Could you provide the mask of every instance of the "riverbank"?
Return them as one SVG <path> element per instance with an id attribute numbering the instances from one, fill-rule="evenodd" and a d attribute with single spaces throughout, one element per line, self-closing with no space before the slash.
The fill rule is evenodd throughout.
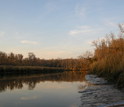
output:
<path id="1" fill-rule="evenodd" d="M 3 75 L 12 75 L 16 74 L 14 75 L 19 74 L 30 74 L 45 73 L 55 73 L 60 72 L 69 71 L 69 69 L 65 69 L 60 67 L 48 67 L 34 66 L 0 66 L 0 74 Z"/>
<path id="2" fill-rule="evenodd" d="M 94 52 L 94 56 L 93 56 L 91 61 L 90 68 L 91 73 L 95 74 L 101 77 L 103 77 L 109 81 L 109 82 L 113 82 L 118 88 L 124 88 L 124 36 L 122 30 L 123 29 L 121 25 L 120 26 L 119 25 L 120 29 L 120 30 L 119 34 L 115 35 L 116 34 L 110 34 L 110 36 L 106 37 L 103 39 L 94 41 L 93 44 L 95 47 Z"/>
<path id="3" fill-rule="evenodd" d="M 104 72 L 100 71 L 94 70 L 93 71 L 89 73 L 94 74 L 100 77 L 103 77 L 104 78 L 109 82 L 113 84 L 115 84 L 116 87 L 120 89 L 124 89 L 124 72 L 121 71 L 121 72 L 118 71 L 114 72 L 102 71 Z"/>
<path id="4" fill-rule="evenodd" d="M 81 107 L 124 107 L 124 92 L 117 89 L 112 85 L 107 82 L 107 81 L 102 78 L 97 77 L 99 76 L 93 75 L 86 75 L 86 79 L 87 85 L 83 86 L 83 89 L 79 92 L 82 94 L 81 99 L 82 104 Z"/>

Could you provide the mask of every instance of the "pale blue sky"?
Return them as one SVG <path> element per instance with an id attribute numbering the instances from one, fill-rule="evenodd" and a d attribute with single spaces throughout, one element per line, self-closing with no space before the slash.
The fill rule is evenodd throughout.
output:
<path id="1" fill-rule="evenodd" d="M 37 57 L 44 58 L 59 58 L 76 57 L 82 54 L 87 50 L 92 50 L 91 42 L 96 39 L 104 37 L 107 34 L 111 32 L 117 32 L 119 23 L 124 23 L 124 0 L 0 0 L 0 50 L 8 53 L 12 52 L 16 53 L 20 53 L 27 57 L 28 52 L 34 52 Z"/>

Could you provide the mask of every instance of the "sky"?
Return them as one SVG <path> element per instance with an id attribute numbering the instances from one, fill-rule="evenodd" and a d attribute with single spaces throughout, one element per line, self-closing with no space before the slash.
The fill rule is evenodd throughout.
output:
<path id="1" fill-rule="evenodd" d="M 87 51 L 92 51 L 93 47 L 91 43 L 95 40 L 105 37 L 108 34 L 112 32 L 114 33 L 118 32 L 119 28 L 118 29 L 118 24 L 124 24 L 124 0 L 0 0 L 0 51 L 8 53 L 12 52 L 18 54 L 23 54 L 26 58 L 29 52 L 33 52 L 37 57 L 49 59 L 54 58 L 74 58 L 85 53 Z"/>

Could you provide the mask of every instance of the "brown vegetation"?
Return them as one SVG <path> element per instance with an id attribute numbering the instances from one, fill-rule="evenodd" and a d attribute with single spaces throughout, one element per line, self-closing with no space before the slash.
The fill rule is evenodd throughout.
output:
<path id="1" fill-rule="evenodd" d="M 107 36 L 106 38 L 99 41 L 97 41 L 93 42 L 94 45 L 96 49 L 95 50 L 93 59 L 93 63 L 91 65 L 91 71 L 94 73 L 98 74 L 99 76 L 103 76 L 107 78 L 109 80 L 116 83 L 118 87 L 124 87 L 124 37 L 123 33 L 124 34 L 122 26 L 119 25 L 121 32 L 120 31 L 119 35 L 115 36 L 114 34 L 110 34 L 108 38 Z"/>
<path id="2" fill-rule="evenodd" d="M 82 71 L 87 70 L 87 69 L 89 65 L 90 58 L 89 57 L 85 57 L 81 56 L 79 58 L 75 59 L 72 58 L 68 59 L 49 59 L 49 60 L 37 58 L 33 53 L 29 53 L 27 58 L 23 58 L 23 55 L 21 54 L 15 54 L 13 53 L 7 54 L 3 52 L 0 52 L 0 74 L 24 74 L 28 73 L 26 74 L 33 73 L 47 73 L 60 72 L 65 70 L 68 71 L 66 70 L 77 71 Z"/>

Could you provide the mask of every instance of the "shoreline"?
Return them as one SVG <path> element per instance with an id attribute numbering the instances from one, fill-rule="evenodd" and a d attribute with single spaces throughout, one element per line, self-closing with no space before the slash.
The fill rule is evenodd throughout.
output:
<path id="1" fill-rule="evenodd" d="M 5 66 L 0 66 L 0 75 L 10 75 L 25 74 L 31 74 L 46 73 L 55 73 L 60 72 L 69 71 L 69 69 L 65 69 L 60 67 L 49 67 L 35 66 L 9 66 L 3 65 Z"/>
<path id="2" fill-rule="evenodd" d="M 114 85 L 108 83 L 108 81 L 107 81 L 103 78 L 101 78 L 96 75 L 95 75 L 90 74 L 86 75 L 86 81 L 88 84 L 88 86 L 81 91 L 79 92 L 82 94 L 81 97 L 82 107 L 86 106 L 87 107 L 92 107 L 90 106 L 95 107 L 118 107 L 123 104 L 124 106 L 124 93 L 121 91 L 115 88 Z M 119 103 L 120 102 L 122 103 Z"/>

